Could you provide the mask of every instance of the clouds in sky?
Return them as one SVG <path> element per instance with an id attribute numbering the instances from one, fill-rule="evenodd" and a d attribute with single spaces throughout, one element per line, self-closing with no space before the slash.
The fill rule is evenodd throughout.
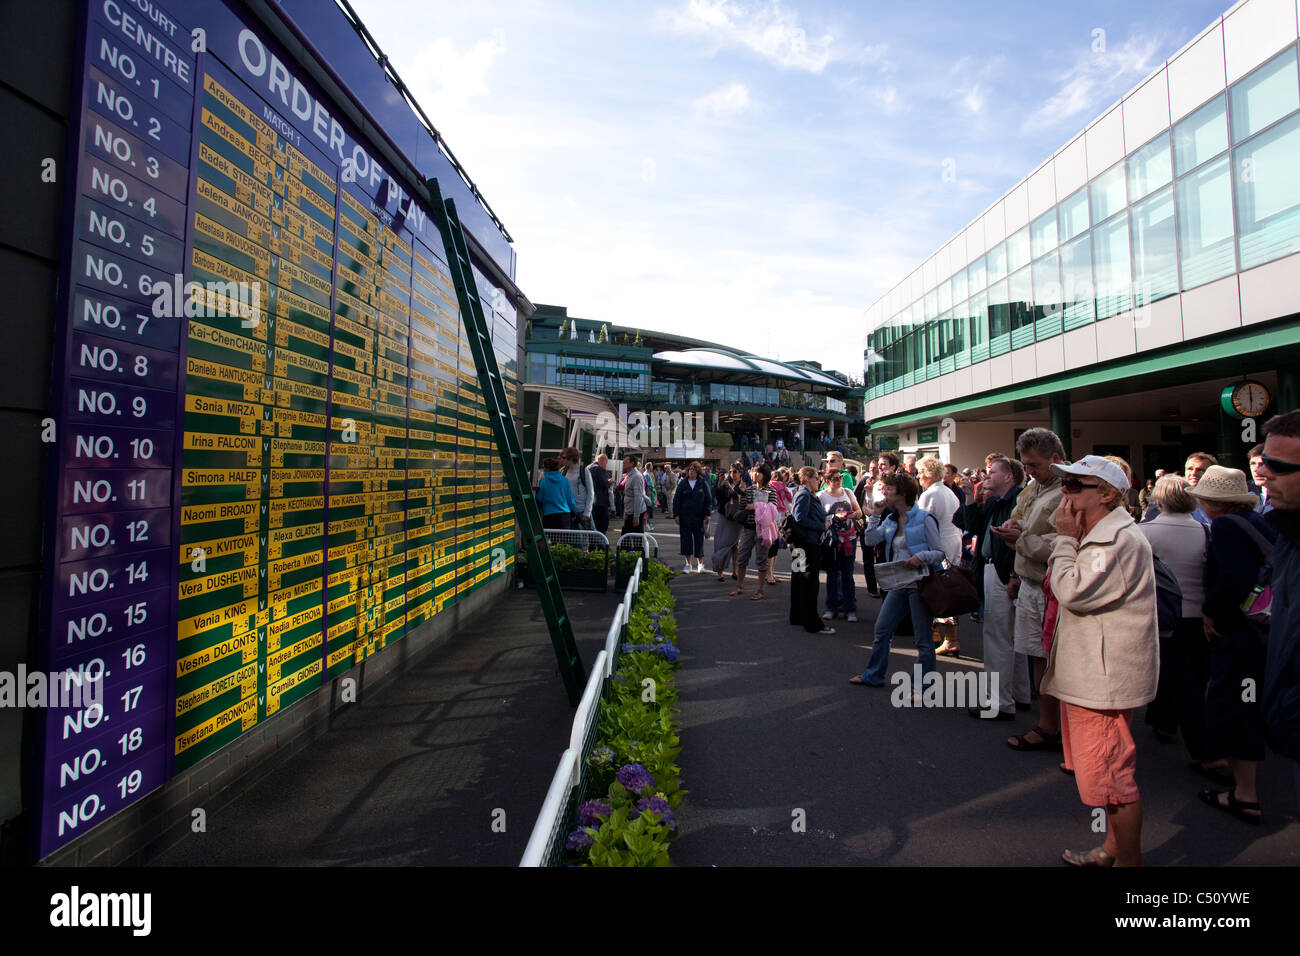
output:
<path id="1" fill-rule="evenodd" d="M 551 0 L 485 0 L 473 5 L 422 7 L 396 0 L 352 0 L 354 7 L 516 239 L 519 285 L 533 301 L 564 305 L 578 318 L 661 329 L 792 359 L 809 358 L 860 377 L 867 307 L 1221 12 L 1227 0 L 1152 0 L 1140 10 L 1121 0 L 1054 6 L 1022 1 L 974 7 L 957 2 L 884 5 L 788 0 L 661 0 L 654 6 Z"/>
<path id="2" fill-rule="evenodd" d="M 755 3 L 742 3 L 735 0 L 686 0 L 686 4 L 670 13 L 671 22 L 682 33 L 701 37 L 718 47 L 743 47 L 784 69 L 801 70 L 816 74 L 822 73 L 831 61 L 834 38 L 829 32 L 811 39 L 799 22 L 798 14 L 784 8 L 778 0 Z"/>

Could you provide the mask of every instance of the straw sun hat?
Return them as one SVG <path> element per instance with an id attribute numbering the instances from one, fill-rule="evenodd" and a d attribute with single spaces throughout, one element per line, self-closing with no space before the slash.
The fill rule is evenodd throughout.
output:
<path id="1" fill-rule="evenodd" d="M 1189 493 L 1199 499 L 1218 502 L 1230 503 L 1254 507 L 1259 499 L 1248 490 L 1245 473 L 1239 470 L 1215 465 L 1206 469 L 1195 486 L 1187 489 Z"/>

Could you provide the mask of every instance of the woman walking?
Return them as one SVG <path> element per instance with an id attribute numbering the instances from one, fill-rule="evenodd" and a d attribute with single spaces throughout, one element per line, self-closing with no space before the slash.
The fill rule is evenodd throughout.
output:
<path id="1" fill-rule="evenodd" d="M 740 500 L 744 509 L 743 526 L 740 538 L 737 562 L 738 570 L 738 583 L 731 593 L 734 597 L 743 594 L 750 556 L 755 554 L 758 582 L 753 600 L 763 600 L 769 565 L 768 541 L 760 534 L 760 530 L 769 530 L 774 541 L 776 494 L 769 488 L 770 468 L 765 462 L 755 466 L 751 474 L 753 483 L 741 493 Z M 765 514 L 761 512 L 765 505 L 769 510 Z"/>
<path id="2" fill-rule="evenodd" d="M 680 527 L 681 552 L 685 563 L 685 573 L 694 570 L 698 573 L 704 573 L 703 554 L 703 545 L 708 523 L 711 504 L 711 497 L 705 482 L 701 476 L 699 463 L 693 463 L 688 467 L 686 476 L 678 482 L 673 503 L 674 520 Z M 692 568 L 692 558 L 696 564 Z"/>
<path id="3" fill-rule="evenodd" d="M 919 507 L 935 516 L 939 526 L 941 546 L 950 565 L 960 566 L 962 546 L 961 531 L 953 522 L 953 517 L 961 504 L 956 495 L 943 481 L 945 469 L 943 464 L 936 456 L 924 456 L 917 464 L 919 478 L 923 491 L 919 499 Z M 946 656 L 958 656 L 960 652 L 955 618 L 934 618 L 932 638 L 936 644 L 942 638 L 942 645 L 937 649 L 936 654 Z"/>
<path id="4" fill-rule="evenodd" d="M 793 479 L 788 468 L 783 467 L 777 470 L 776 474 L 769 486 L 776 496 L 777 520 L 779 524 L 781 518 L 791 511 L 793 500 L 793 491 L 791 487 Z M 767 582 L 770 587 L 778 583 L 775 574 L 775 558 L 783 543 L 779 535 L 769 548 L 768 577 Z"/>
<path id="5" fill-rule="evenodd" d="M 563 473 L 570 485 L 575 504 L 572 526 L 576 529 L 590 530 L 592 526 L 591 518 L 595 495 L 592 476 L 589 470 L 580 464 L 580 452 L 575 447 L 566 447 L 560 454 Z"/>
<path id="6" fill-rule="evenodd" d="M 826 529 L 826 514 L 817 496 L 822 481 L 816 469 L 810 466 L 803 466 L 798 473 L 800 485 L 793 499 L 792 512 L 795 525 L 795 535 L 791 542 L 791 586 L 790 625 L 803 626 L 807 633 L 833 635 L 835 630 L 823 624 L 817 610 L 817 594 L 819 582 L 820 541 Z"/>
<path id="7" fill-rule="evenodd" d="M 827 594 L 824 620 L 833 620 L 838 613 L 843 613 L 848 622 L 857 622 L 854 572 L 858 527 L 862 517 L 862 511 L 853 492 L 841 486 L 841 471 L 833 458 L 828 460 L 824 474 L 825 489 L 819 492 L 819 499 L 830 521 L 830 529 L 833 536 L 834 566 L 826 568 L 827 582 Z"/>
<path id="8" fill-rule="evenodd" d="M 1209 642 L 1210 678 L 1206 699 L 1205 758 L 1227 758 L 1235 784 L 1231 790 L 1201 790 L 1199 799 L 1250 824 L 1259 825 L 1261 816 L 1256 787 L 1257 762 L 1264 758 L 1264 723 L 1253 694 L 1248 701 L 1242 687 L 1261 685 L 1265 667 L 1268 629 L 1248 619 L 1241 607 L 1255 589 L 1262 565 L 1269 563 L 1277 530 L 1253 510 L 1258 498 L 1248 491 L 1244 472 L 1215 465 L 1207 468 L 1190 491 L 1211 521 L 1206 565 L 1202 631 Z"/>
<path id="9" fill-rule="evenodd" d="M 863 539 L 866 546 L 885 545 L 885 562 L 902 562 L 910 569 L 916 570 L 924 566 L 937 567 L 944 559 L 939 528 L 933 515 L 921 509 L 917 501 L 920 489 L 917 481 L 904 471 L 883 477 L 883 500 L 875 505 Z M 920 597 L 917 587 L 913 584 L 887 591 L 877 618 L 871 659 L 863 673 L 850 679 L 851 684 L 884 687 L 893 635 L 904 615 L 910 611 L 923 676 L 936 670 L 934 646 L 930 637 L 931 617 Z M 920 695 L 922 688 L 915 686 L 912 693 Z"/>
<path id="10" fill-rule="evenodd" d="M 733 576 L 738 577 L 735 572 L 734 555 L 742 529 L 741 524 L 727 513 L 730 505 L 733 513 L 737 512 L 739 504 L 739 496 L 743 490 L 741 483 L 742 473 L 739 464 L 734 464 L 726 476 L 719 479 L 715 499 L 715 507 L 718 517 L 715 534 L 712 561 L 712 569 L 717 575 L 717 581 L 723 581 L 728 558 L 733 558 Z"/>
<path id="11" fill-rule="evenodd" d="M 1062 479 L 1063 499 L 1054 516 L 1057 533 L 1050 562 L 1050 587 L 1058 605 L 1057 623 L 1041 691 L 1059 700 L 1065 772 L 1073 774 L 1083 804 L 1107 810 L 1106 837 L 1102 846 L 1088 850 L 1064 850 L 1062 861 L 1075 866 L 1141 865 L 1141 803 L 1135 775 L 1136 750 L 1131 731 L 1133 710 L 1155 697 L 1158 656 L 1155 579 L 1150 546 L 1123 505 L 1129 483 L 1122 468 L 1105 458 L 1090 455 L 1071 465 L 1051 464 L 1051 473 Z"/>
<path id="12" fill-rule="evenodd" d="M 544 473 L 537 490 L 536 499 L 538 506 L 542 513 L 544 528 L 552 529 L 571 530 L 576 504 L 569 482 L 560 470 L 562 463 L 559 459 L 549 458 L 543 462 Z"/>

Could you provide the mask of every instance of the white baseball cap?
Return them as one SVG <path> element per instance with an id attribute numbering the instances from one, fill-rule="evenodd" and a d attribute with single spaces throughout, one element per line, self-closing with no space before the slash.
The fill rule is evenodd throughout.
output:
<path id="1" fill-rule="evenodd" d="M 1122 468 L 1106 458 L 1094 455 L 1089 455 L 1072 464 L 1054 464 L 1050 466 L 1052 473 L 1059 477 L 1069 475 L 1085 477 L 1094 477 L 1107 482 L 1122 494 L 1129 490 L 1130 485 Z"/>

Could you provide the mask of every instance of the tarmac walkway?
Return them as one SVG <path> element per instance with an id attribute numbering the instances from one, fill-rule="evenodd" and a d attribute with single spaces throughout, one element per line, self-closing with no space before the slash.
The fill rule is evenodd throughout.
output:
<path id="1" fill-rule="evenodd" d="M 256 779 L 240 780 L 241 795 L 218 811 L 208 813 L 206 833 L 192 834 L 152 861 L 150 865 L 309 866 L 332 865 L 517 866 L 569 736 L 574 714 L 567 701 L 535 590 L 513 591 L 473 627 L 429 649 L 414 667 L 340 712 L 328 732 Z M 583 663 L 589 669 L 601 648 L 621 593 L 565 592 Z"/>
<path id="2" fill-rule="evenodd" d="M 891 706 L 892 688 L 872 689 L 847 683 L 868 661 L 879 601 L 869 596 L 859 572 L 857 596 L 859 623 L 835 620 L 835 636 L 815 636 L 789 625 L 788 551 L 778 555 L 780 584 L 768 590 L 769 600 L 752 602 L 753 570 L 745 597 L 730 597 L 732 578 L 720 584 L 712 574 L 685 574 L 673 581 L 683 665 L 678 674 L 682 719 L 682 786 L 690 792 L 678 814 L 682 832 L 671 851 L 678 865 L 1058 865 L 1062 849 L 1099 846 L 1103 835 L 1091 832 L 1092 811 L 1081 803 L 1074 782 L 1058 770 L 1059 753 L 1015 753 L 1004 741 L 1035 726 L 1038 706 L 1010 722 L 969 718 L 965 709 L 917 709 Z M 1145 819 L 1142 840 L 1147 865 L 1295 865 L 1300 863 L 1300 830 L 1290 761 L 1271 755 L 1258 770 L 1264 825 L 1254 828 L 1202 804 L 1196 794 L 1211 784 L 1189 769 L 1182 743 L 1159 744 L 1138 712 L 1133 722 Z M 981 668 L 981 627 L 966 618 L 959 624 L 962 659 L 939 658 L 940 673 Z M 911 671 L 916 658 L 913 637 L 895 637 L 890 672 Z"/>

